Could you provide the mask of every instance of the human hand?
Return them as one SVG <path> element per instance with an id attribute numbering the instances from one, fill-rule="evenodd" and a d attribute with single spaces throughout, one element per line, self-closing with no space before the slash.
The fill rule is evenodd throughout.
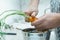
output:
<path id="1" fill-rule="evenodd" d="M 38 10 L 36 9 L 28 9 L 24 12 L 29 16 L 35 17 L 38 13 Z"/>
<path id="2" fill-rule="evenodd" d="M 37 20 L 33 22 L 32 21 L 32 26 L 35 26 L 36 29 L 40 31 L 43 31 L 44 30 L 53 28 L 58 27 L 60 26 L 60 14 L 54 13 L 50 14 L 45 14 L 45 15 L 41 17 Z"/>
<path id="3" fill-rule="evenodd" d="M 32 19 L 31 22 L 35 20 L 34 19 L 38 13 L 37 7 L 36 9 L 28 9 L 24 12 L 28 15 L 26 16 L 31 16 L 24 19 L 26 20 L 24 21 L 29 22 L 30 19 Z"/>

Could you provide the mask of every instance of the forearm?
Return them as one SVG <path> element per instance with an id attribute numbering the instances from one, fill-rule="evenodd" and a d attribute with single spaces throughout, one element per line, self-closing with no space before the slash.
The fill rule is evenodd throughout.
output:
<path id="1" fill-rule="evenodd" d="M 33 9 L 37 9 L 39 4 L 39 0 L 31 0 L 29 6 L 29 8 Z"/>
<path id="2" fill-rule="evenodd" d="M 57 13 L 58 19 L 60 23 L 60 13 Z"/>
<path id="3" fill-rule="evenodd" d="M 59 28 L 60 26 L 60 13 L 56 13 L 55 19 L 56 17 L 55 21 L 59 21 L 55 23 L 59 24 L 58 25 Z"/>

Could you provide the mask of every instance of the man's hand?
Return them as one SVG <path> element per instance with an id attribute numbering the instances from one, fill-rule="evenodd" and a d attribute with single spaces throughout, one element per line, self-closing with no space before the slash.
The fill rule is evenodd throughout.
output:
<path id="1" fill-rule="evenodd" d="M 28 7 L 26 11 L 24 12 L 30 16 L 36 16 L 38 12 L 38 10 L 39 0 L 30 0 L 29 6 Z"/>
<path id="2" fill-rule="evenodd" d="M 38 10 L 27 10 L 25 12 L 27 14 L 27 16 L 30 16 L 30 17 L 27 17 L 25 19 L 26 22 L 30 22 L 31 21 L 32 22 L 34 19 L 32 19 L 30 20 L 30 17 L 35 18 L 35 16 L 38 14 Z M 30 20 L 30 21 L 29 21 Z"/>
<path id="3" fill-rule="evenodd" d="M 37 10 L 32 9 L 28 9 L 24 12 L 29 16 L 35 17 L 38 13 L 38 10 L 36 9 Z"/>
<path id="4" fill-rule="evenodd" d="M 34 17 L 38 14 L 38 10 L 39 0 L 30 0 L 29 6 L 28 7 L 26 11 L 25 9 L 25 13 L 29 16 Z M 28 22 L 28 18 L 27 18 L 24 20 Z"/>
<path id="5" fill-rule="evenodd" d="M 58 13 L 59 14 L 55 13 L 51 13 L 53 14 L 46 14 L 43 16 L 39 18 L 39 19 L 32 23 L 32 25 L 36 27 L 36 29 L 42 31 L 48 29 L 54 28 L 60 26 L 60 14 Z"/>

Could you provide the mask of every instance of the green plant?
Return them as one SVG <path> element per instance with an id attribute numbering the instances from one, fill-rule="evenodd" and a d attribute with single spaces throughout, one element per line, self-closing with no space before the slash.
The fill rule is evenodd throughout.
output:
<path id="1" fill-rule="evenodd" d="M 8 24 L 5 23 L 5 20 L 9 16 L 17 14 L 17 15 L 21 15 L 21 16 L 27 17 L 27 15 L 23 12 L 19 10 L 8 10 L 3 12 L 1 15 L 2 15 L 7 12 L 9 13 L 9 12 L 13 12 L 13 13 L 9 14 L 4 17 L 2 19 L 0 19 L 0 36 L 1 36 L 0 40 L 2 40 L 1 38 L 3 38 L 3 40 L 6 40 L 4 38 L 3 35 L 6 35 L 6 33 L 2 31 L 2 29 L 4 27 L 5 29 L 8 29 L 9 28 L 10 29 L 10 26 Z M 14 12 L 13 11 L 14 11 Z"/>

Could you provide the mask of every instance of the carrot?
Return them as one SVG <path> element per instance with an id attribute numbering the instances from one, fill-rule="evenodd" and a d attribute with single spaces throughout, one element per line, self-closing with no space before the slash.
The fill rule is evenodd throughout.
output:
<path id="1" fill-rule="evenodd" d="M 31 17 L 31 15 L 28 19 L 29 22 L 33 22 L 38 19 L 35 17 Z"/>

